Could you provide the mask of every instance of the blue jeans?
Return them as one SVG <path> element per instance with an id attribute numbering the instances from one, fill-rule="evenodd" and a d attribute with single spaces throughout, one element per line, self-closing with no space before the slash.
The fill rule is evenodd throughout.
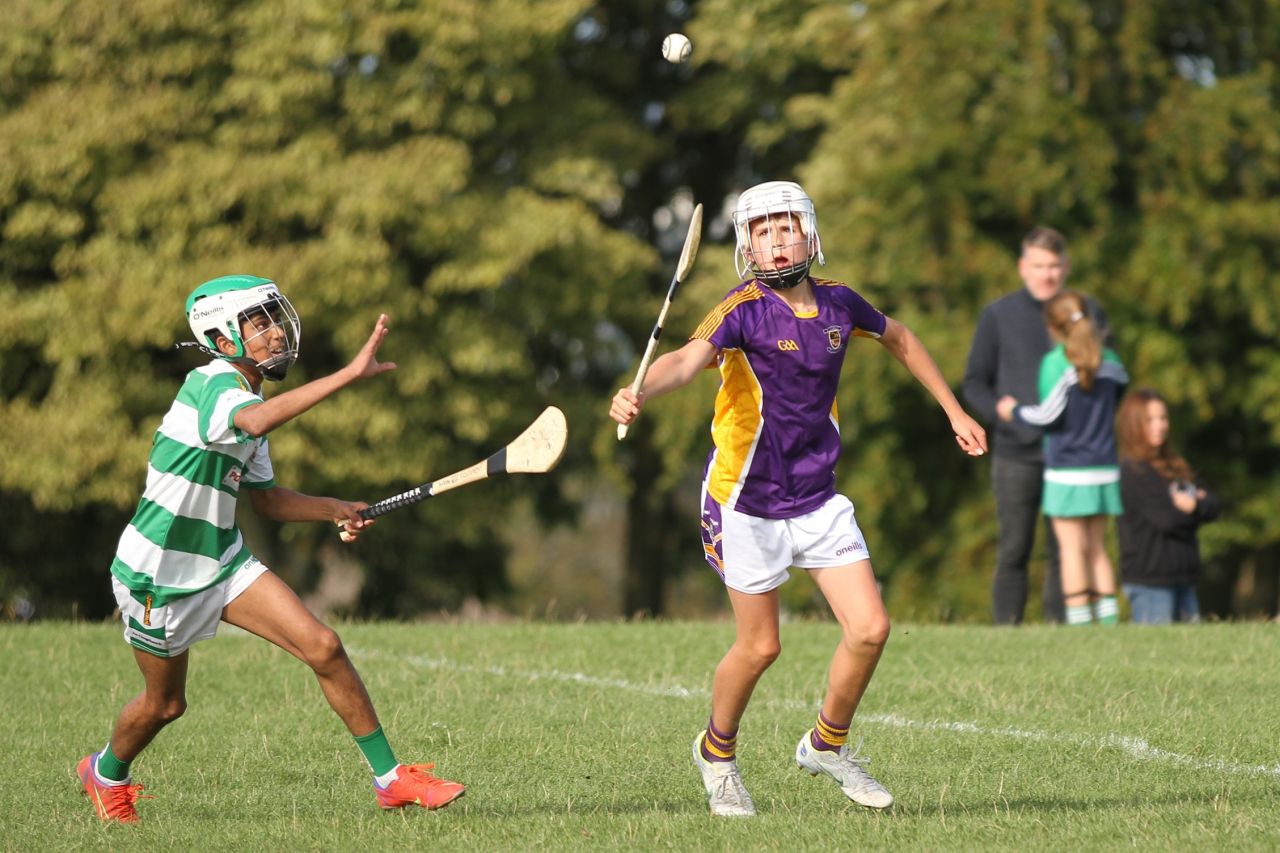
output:
<path id="1" fill-rule="evenodd" d="M 1199 622 L 1200 615 L 1195 585 L 1165 587 L 1125 583 L 1123 589 L 1129 601 L 1132 622 L 1138 624 L 1168 624 L 1172 622 L 1193 623 Z"/>

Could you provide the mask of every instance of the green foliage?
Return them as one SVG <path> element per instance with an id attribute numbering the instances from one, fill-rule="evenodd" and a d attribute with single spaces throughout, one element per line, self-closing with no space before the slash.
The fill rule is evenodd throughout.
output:
<path id="1" fill-rule="evenodd" d="M 1074 284 L 1104 302 L 1132 376 L 1170 396 L 1179 446 L 1228 501 L 1226 517 L 1203 534 L 1219 587 L 1279 542 L 1280 359 L 1273 344 L 1280 323 L 1277 81 L 1280 27 L 1276 4 L 907 0 L 890 4 L 781 0 L 467 2 L 449 0 L 318 2 L 16 0 L 0 9 L 0 478 L 3 501 L 39 518 L 48 536 L 74 542 L 86 520 L 126 513 L 140 490 L 149 435 L 194 357 L 170 348 L 188 335 L 179 306 L 196 283 L 232 271 L 275 276 L 304 317 L 303 356 L 289 384 L 332 372 L 357 350 L 379 311 L 391 314 L 394 374 L 345 392 L 271 437 L 281 481 L 308 491 L 374 498 L 474 461 L 511 437 L 549 401 L 568 411 L 573 440 L 559 480 L 476 490 L 387 521 L 351 553 L 369 584 L 359 612 L 409 614 L 478 596 L 501 603 L 506 596 L 504 518 L 532 494 L 535 525 L 571 524 L 594 490 L 563 485 L 596 481 L 619 491 L 632 527 L 602 535 L 626 550 L 625 612 L 662 610 L 675 576 L 701 565 L 692 521 L 715 375 L 652 408 L 624 446 L 613 441 L 604 401 L 626 378 L 664 293 L 689 198 L 708 206 L 702 257 L 667 322 L 666 346 L 681 339 L 733 283 L 723 203 L 759 179 L 800 178 L 817 201 L 829 269 L 920 335 L 955 384 L 982 305 L 1019 285 L 1012 265 L 1019 237 L 1037 222 L 1060 227 L 1070 237 Z M 852 350 L 839 402 L 847 448 L 839 483 L 855 499 L 895 612 L 951 619 L 981 618 L 996 536 L 984 464 L 959 457 L 935 406 L 900 367 L 872 344 Z M 330 530 L 266 528 L 254 536 L 293 580 L 310 583 L 326 558 Z M 0 599 L 43 560 L 51 577 L 101 576 L 110 548 L 74 557 L 36 556 L 11 543 L 0 556 Z M 692 63 L 674 67 L 656 57 L 661 34 L 677 28 L 695 41 Z M 84 585 L 59 581 L 50 600 L 78 599 Z"/>
<path id="2" fill-rule="evenodd" d="M 38 2 L 9 4 L 0 56 L 0 400 L 5 436 L 0 452 L 0 489 L 25 496 L 55 524 L 71 528 L 78 508 L 99 504 L 126 510 L 139 496 L 150 434 L 194 358 L 169 349 L 188 336 L 181 304 L 194 285 L 222 273 L 250 272 L 276 278 L 304 318 L 303 356 L 288 385 L 338 369 L 361 346 L 379 312 L 391 314 L 393 331 L 382 354 L 400 365 L 397 373 L 348 391 L 271 437 L 280 481 L 309 491 L 373 497 L 472 463 L 507 442 L 549 401 L 563 406 L 575 424 L 588 423 L 617 367 L 617 348 L 601 336 L 600 318 L 623 313 L 656 261 L 648 244 L 608 224 L 601 211 L 618 207 L 625 178 L 656 155 L 653 140 L 590 86 L 590 68 L 569 67 L 583 2 L 276 4 L 151 0 L 123 5 Z M 450 500 L 449 510 L 387 520 L 363 556 L 381 594 L 366 601 L 368 611 L 407 614 L 502 586 L 502 506 L 514 496 L 500 488 Z M 298 571 L 307 571 L 326 529 L 262 532 L 301 553 Z M 466 566 L 467 583 L 410 583 L 437 562 Z M 543 512 L 564 519 L 570 509 L 551 486 L 540 491 Z M 110 550 L 82 556 L 99 578 Z"/>
<path id="3" fill-rule="evenodd" d="M 1048 224 L 1068 233 L 1076 286 L 1102 300 L 1135 384 L 1156 386 L 1174 402 L 1175 436 L 1190 459 L 1228 500 L 1227 521 L 1204 532 L 1210 556 L 1259 552 L 1280 539 L 1275 513 L 1280 365 L 1273 344 L 1280 311 L 1276 222 L 1280 221 L 1276 57 L 1280 26 L 1275 4 L 999 3 L 790 4 L 793 25 L 757 28 L 744 43 L 732 23 L 739 5 L 706 1 L 689 27 L 703 62 L 701 89 L 688 95 L 688 122 L 731 123 L 751 144 L 752 180 L 796 175 L 816 199 L 830 276 L 847 281 L 920 335 L 954 386 L 958 386 L 977 313 L 988 301 L 1020 286 L 1013 267 L 1019 239 L 1035 224 Z M 839 404 L 847 449 L 839 481 L 856 502 L 894 612 L 972 619 L 983 614 L 996 537 L 985 465 L 958 458 L 944 419 L 908 374 L 874 347 L 857 346 L 849 354 Z M 1231 583 L 1229 565 L 1215 582 Z"/>

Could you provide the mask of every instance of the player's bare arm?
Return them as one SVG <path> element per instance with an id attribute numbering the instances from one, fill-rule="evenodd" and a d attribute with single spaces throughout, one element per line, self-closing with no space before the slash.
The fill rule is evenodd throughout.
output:
<path id="1" fill-rule="evenodd" d="M 307 495 L 282 487 L 277 486 L 267 489 L 247 489 L 252 507 L 257 514 L 270 520 L 284 522 L 321 521 L 332 521 L 353 537 L 360 531 L 373 524 L 375 520 L 364 520 L 358 512 L 369 504 L 359 501 L 346 501 L 336 498 Z"/>
<path id="2" fill-rule="evenodd" d="M 664 394 L 687 384 L 715 358 L 716 347 L 706 340 L 696 339 L 690 341 L 679 349 L 665 354 L 654 361 L 646 374 L 642 391 L 637 395 L 625 386 L 616 393 L 611 404 L 610 415 L 619 424 L 629 424 L 633 422 L 648 399 Z"/>
<path id="3" fill-rule="evenodd" d="M 886 327 L 879 342 L 902 363 L 932 395 L 947 415 L 959 446 L 972 457 L 982 455 L 988 450 L 985 430 L 965 412 L 949 387 L 933 359 L 923 344 L 908 327 L 886 316 Z"/>
<path id="4" fill-rule="evenodd" d="M 303 413 L 327 397 L 349 384 L 395 369 L 394 362 L 380 362 L 377 358 L 377 351 L 389 331 L 387 315 L 381 314 L 371 335 L 355 358 L 346 366 L 338 371 L 271 398 L 263 403 L 245 407 L 235 414 L 234 423 L 237 428 L 255 437 L 263 435 Z"/>

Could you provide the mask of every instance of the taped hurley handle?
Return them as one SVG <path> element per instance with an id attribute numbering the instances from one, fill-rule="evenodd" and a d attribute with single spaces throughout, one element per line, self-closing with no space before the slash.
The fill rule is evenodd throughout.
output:
<path id="1" fill-rule="evenodd" d="M 670 284 L 668 292 L 652 332 L 630 390 L 638 395 L 657 347 L 668 311 L 673 301 L 679 285 L 687 278 L 696 257 L 699 248 L 703 214 L 703 206 L 699 202 L 694 209 L 676 271 Z M 624 439 L 628 431 L 628 424 L 619 424 L 617 428 L 617 440 Z"/>

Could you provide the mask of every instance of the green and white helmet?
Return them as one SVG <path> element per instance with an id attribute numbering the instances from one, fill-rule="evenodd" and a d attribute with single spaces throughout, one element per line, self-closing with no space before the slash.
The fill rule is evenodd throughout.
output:
<path id="1" fill-rule="evenodd" d="M 745 280 L 750 274 L 772 288 L 792 288 L 806 277 L 815 258 L 821 264 L 825 264 L 817 224 L 814 203 L 799 184 L 786 181 L 771 181 L 748 188 L 739 197 L 732 216 L 736 239 L 736 266 L 739 277 Z M 805 257 L 782 269 L 762 270 L 751 261 L 750 224 L 761 218 L 779 214 L 792 215 L 798 219 L 805 243 Z"/>
<path id="2" fill-rule="evenodd" d="M 250 275 L 227 275 L 205 282 L 192 292 L 186 301 L 186 315 L 193 334 L 199 347 L 214 356 L 257 368 L 265 378 L 276 381 L 283 379 L 299 353 L 301 326 L 297 313 L 272 280 Z M 268 358 L 258 361 L 248 356 L 247 343 L 271 333 L 278 328 L 281 334 L 268 339 L 271 349 Z M 221 336 L 235 344 L 236 354 L 228 355 L 219 350 L 217 340 Z M 247 321 L 254 326 L 254 332 L 246 339 L 242 333 L 242 327 Z"/>

